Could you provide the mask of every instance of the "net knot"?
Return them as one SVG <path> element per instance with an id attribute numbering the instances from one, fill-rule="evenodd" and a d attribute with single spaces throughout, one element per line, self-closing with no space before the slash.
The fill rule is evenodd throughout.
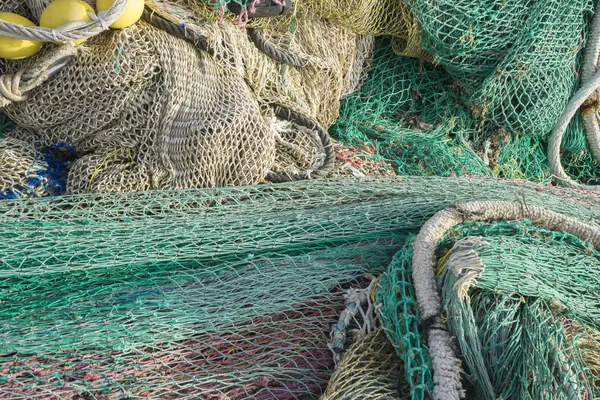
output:
<path id="1" fill-rule="evenodd" d="M 109 25 L 106 20 L 107 11 L 101 11 L 97 14 L 90 12 L 88 14 L 92 21 L 99 22 L 102 28 L 102 30 L 108 30 L 110 26 Z"/>

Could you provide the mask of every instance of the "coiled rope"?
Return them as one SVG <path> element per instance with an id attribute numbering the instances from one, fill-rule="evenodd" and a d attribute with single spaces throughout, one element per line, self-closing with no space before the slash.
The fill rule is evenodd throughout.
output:
<path id="1" fill-rule="evenodd" d="M 316 132 L 319 139 L 321 149 L 324 153 L 324 159 L 318 163 L 310 170 L 298 172 L 269 172 L 267 178 L 270 182 L 277 183 L 312 179 L 324 176 L 333 167 L 335 160 L 334 148 L 329 135 L 324 129 L 310 119 L 292 110 L 278 105 L 274 105 L 275 115 L 281 119 L 292 122 Z"/>
<path id="2" fill-rule="evenodd" d="M 37 60 L 34 65 L 20 70 L 15 73 L 8 73 L 0 76 L 0 109 L 12 103 L 27 100 L 29 91 L 39 86 L 56 75 L 59 71 L 65 67 L 75 59 L 78 51 L 77 47 L 69 46 L 60 46 L 49 52 L 43 57 Z"/>

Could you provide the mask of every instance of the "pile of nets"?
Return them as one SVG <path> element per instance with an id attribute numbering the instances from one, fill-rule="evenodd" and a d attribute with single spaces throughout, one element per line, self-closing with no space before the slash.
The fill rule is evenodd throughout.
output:
<path id="1" fill-rule="evenodd" d="M 68 193 L 106 192 L 254 184 L 320 177 L 332 168 L 334 158 L 325 130 L 345 145 L 367 144 L 377 149 L 371 160 L 392 163 L 397 174 L 450 176 L 457 175 L 494 176 L 548 183 L 553 179 L 546 157 L 549 135 L 578 85 L 582 54 L 587 44 L 592 0 L 554 0 L 547 5 L 525 0 L 512 0 L 505 4 L 412 0 L 405 2 L 329 2 L 325 0 L 302 0 L 297 2 L 148 0 L 145 20 L 126 30 L 105 32 L 88 40 L 76 53 L 76 62 L 65 67 L 56 77 L 28 91 L 26 100 L 5 105 L 4 112 L 16 122 L 16 129 L 7 135 L 25 142 L 39 152 L 47 145 L 69 145 L 81 158 L 69 165 Z M 568 174 L 584 183 L 594 184 L 599 169 L 587 146 L 580 114 L 568 126 L 561 155 Z M 33 60 L 2 65 L 6 73 L 49 63 L 68 49 L 47 47 Z M 34 18 L 49 0 L 30 0 L 27 14 Z M 271 7 L 289 10 L 267 18 L 249 18 Z M 5 0 L 1 8 L 20 11 L 26 6 Z"/>
<path id="2" fill-rule="evenodd" d="M 143 398 L 202 399 L 462 399 L 588 399 L 600 397 L 600 326 L 597 295 L 600 284 L 600 196 L 490 177 L 516 178 L 548 183 L 552 178 L 546 155 L 550 134 L 580 82 L 579 71 L 593 4 L 592 0 L 508 1 L 423 0 L 391 1 L 147 0 L 144 19 L 126 30 L 106 30 L 77 47 L 49 44 L 32 60 L 0 63 L 3 120 L 0 144 L 0 307 L 0 398 L 130 399 Z M 599 168 L 589 152 L 580 115 L 569 124 L 561 156 L 570 175 L 591 184 Z M 0 9 L 36 19 L 49 0 L 0 0 Z M 252 185 L 336 176 L 392 175 L 406 176 Z M 252 18 L 268 11 L 278 17 Z M 333 145 L 329 133 L 344 146 Z"/>
<path id="3" fill-rule="evenodd" d="M 549 183 L 552 177 L 546 154 L 550 134 L 579 83 L 579 72 L 582 52 L 587 42 L 587 30 L 592 8 L 591 2 L 562 0 L 543 3 L 517 0 L 507 2 L 429 1 L 412 0 L 408 2 L 423 30 L 423 48 L 434 57 L 434 64 L 395 55 L 388 39 L 381 39 L 377 44 L 367 79 L 356 92 L 343 100 L 338 121 L 330 130 L 333 137 L 345 143 L 367 142 L 377 145 L 379 156 L 393 163 L 400 174 L 423 175 L 487 175 Z M 581 117 L 578 113 L 568 128 L 562 144 L 562 159 L 568 174 L 584 182 L 595 183 L 599 169 L 587 146 Z"/>
<path id="4" fill-rule="evenodd" d="M 67 193 L 103 192 L 257 184 L 266 178 L 276 181 L 315 177 L 331 168 L 333 157 L 328 135 L 321 126 L 330 126 L 337 117 L 340 98 L 356 88 L 372 46 L 372 39 L 316 19 L 305 18 L 297 23 L 294 38 L 296 56 L 304 63 L 301 68 L 285 64 L 259 51 L 245 32 L 230 24 L 213 24 L 189 31 L 204 38 L 202 47 L 188 36 L 171 34 L 160 28 L 176 26 L 156 14 L 128 29 L 105 32 L 90 39 L 79 47 L 47 45 L 37 57 L 5 66 L 7 73 L 21 67 L 27 82 L 42 77 L 59 60 L 75 57 L 74 61 L 62 68 L 54 77 L 28 89 L 21 101 L 5 97 L 3 111 L 15 124 L 15 129 L 5 134 L 21 141 L 37 151 L 56 144 L 71 146 L 80 157 L 70 166 Z M 291 33 L 273 31 L 269 40 L 290 41 Z M 13 166 L 6 163 L 1 170 L 13 170 Z M 167 13 L 158 4 L 154 9 Z M 0 6 L 3 10 L 10 6 L 9 2 Z"/>
<path id="5" fill-rule="evenodd" d="M 46 200 L 34 199 L 6 200 L 0 203 L 0 235 L 2 239 L 0 285 L 3 289 L 0 319 L 0 397 L 25 399 L 51 395 L 64 398 L 242 398 L 270 399 L 325 398 L 380 398 L 428 392 L 432 375 L 419 326 L 411 279 L 401 267 L 408 254 L 412 235 L 437 211 L 460 201 L 516 199 L 584 220 L 596 228 L 600 225 L 600 198 L 571 191 L 493 179 L 416 178 L 326 181 L 205 190 L 165 191 L 69 196 Z M 573 258 L 559 247 L 553 252 L 584 268 L 571 269 L 574 282 L 594 275 L 600 266 L 593 253 Z M 572 312 L 563 314 L 574 321 L 584 306 L 550 292 L 549 298 L 559 300 Z M 498 252 L 513 245 L 501 242 L 518 230 L 489 228 L 482 240 L 499 231 Z M 370 314 L 376 311 L 391 344 L 387 344 Z M 459 234 L 451 233 L 440 246 L 446 248 Z M 496 285 L 489 279 L 480 278 L 482 288 Z M 570 330 L 571 343 L 580 338 L 579 331 Z M 341 349 L 333 340 L 343 329 Z M 406 373 L 413 379 L 398 387 Z M 594 317 L 590 315 L 579 323 L 588 325 Z M 350 310 L 355 310 L 353 317 L 344 322 Z M 523 291 L 524 296 L 541 295 Z M 461 234 L 478 234 L 473 230 Z"/>
<path id="6" fill-rule="evenodd" d="M 441 290 L 442 306 L 441 316 L 462 363 L 462 393 L 469 399 L 525 398 L 543 399 L 597 398 L 600 392 L 598 361 L 600 350 L 597 290 L 600 254 L 592 244 L 568 233 L 541 228 L 527 220 L 465 223 L 448 230 L 437 246 L 437 281 Z M 423 334 L 423 324 L 433 323 L 421 319 L 413 285 L 416 242 L 420 238 L 411 237 L 396 256 L 382 280 L 377 296 L 381 304 L 382 322 L 392 342 L 399 343 L 398 353 L 406 364 L 405 374 L 412 398 L 425 398 L 440 381 L 435 379 L 436 362 L 432 362 L 430 355 L 432 347 Z M 595 227 L 596 243 L 600 233 Z M 458 399 L 459 391 L 450 397 Z M 522 204 L 526 214 L 528 205 Z"/>

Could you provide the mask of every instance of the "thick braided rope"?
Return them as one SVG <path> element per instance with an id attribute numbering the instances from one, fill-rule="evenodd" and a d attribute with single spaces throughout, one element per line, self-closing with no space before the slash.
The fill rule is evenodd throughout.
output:
<path id="1" fill-rule="evenodd" d="M 151 11 L 144 9 L 143 19 L 155 27 L 181 39 L 185 40 L 198 48 L 206 51 L 212 54 L 214 53 L 209 47 L 207 38 L 198 33 L 198 31 L 193 29 L 187 29 L 185 24 L 176 24 Z"/>
<path id="2" fill-rule="evenodd" d="M 94 20 L 90 22 L 66 24 L 58 28 L 53 29 L 34 26 L 24 26 L 0 20 L 0 36 L 18 39 L 39 41 L 40 42 L 72 42 L 81 39 L 87 39 L 109 29 L 109 26 L 117 20 L 123 13 L 127 6 L 128 0 L 115 0 L 113 6 L 108 10 L 97 15 L 91 16 Z"/>
<path id="3" fill-rule="evenodd" d="M 458 204 L 438 212 L 423 225 L 413 245 L 413 280 L 422 324 L 432 361 L 434 387 L 433 400 L 461 399 L 463 394 L 460 376 L 462 372 L 461 364 L 453 349 L 447 328 L 441 317 L 442 305 L 434 274 L 436 265 L 435 252 L 438 243 L 446 232 L 455 226 L 466 222 L 483 221 L 528 219 L 537 226 L 550 230 L 566 232 L 592 244 L 596 249 L 600 249 L 600 230 L 574 219 L 540 207 L 511 202 L 482 201 Z"/>
<path id="4" fill-rule="evenodd" d="M 577 189 L 588 190 L 600 190 L 600 186 L 590 185 L 586 185 L 580 184 L 572 180 L 565 172 L 560 159 L 560 148 L 565 131 L 571 120 L 577 111 L 592 94 L 600 88 L 600 71 L 598 71 L 580 88 L 567 105 L 563 114 L 559 120 L 551 135 L 548 147 L 548 160 L 553 176 L 559 180 L 563 184 Z"/>
<path id="5" fill-rule="evenodd" d="M 268 42 L 266 38 L 261 35 L 260 31 L 254 28 L 247 28 L 247 32 L 250 39 L 259 50 L 276 61 L 296 67 L 304 67 L 308 64 L 308 60 L 289 51 L 278 47 L 273 44 Z"/>
<path id="6" fill-rule="evenodd" d="M 582 67 L 581 76 L 582 83 L 584 84 L 590 80 L 598 69 L 598 63 L 600 56 L 600 2 L 596 8 L 594 16 L 590 28 L 589 38 L 587 43 Z M 600 164 L 600 127 L 598 123 L 597 109 L 600 105 L 598 100 L 598 93 L 582 106 L 582 114 L 584 127 L 589 148 L 591 153 L 596 161 Z"/>
<path id="7" fill-rule="evenodd" d="M 335 160 L 335 155 L 332 142 L 328 132 L 308 118 L 290 109 L 280 106 L 275 106 L 275 115 L 279 118 L 296 123 L 309 129 L 316 131 L 325 153 L 325 158 L 322 163 L 315 170 L 296 173 L 283 172 L 285 173 L 268 172 L 267 178 L 270 182 L 277 183 L 312 179 L 324 176 L 333 167 Z"/>

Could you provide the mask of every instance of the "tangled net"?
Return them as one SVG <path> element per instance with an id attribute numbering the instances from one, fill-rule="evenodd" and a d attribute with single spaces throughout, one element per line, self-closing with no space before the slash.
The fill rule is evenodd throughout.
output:
<path id="1" fill-rule="evenodd" d="M 409 2 L 423 29 L 423 47 L 436 57 L 433 66 L 414 59 L 397 57 L 391 50 L 389 40 L 383 39 L 377 43 L 368 77 L 357 91 L 343 99 L 338 120 L 330 131 L 333 137 L 345 143 L 366 142 L 378 147 L 378 156 L 393 163 L 399 174 L 422 175 L 486 175 L 550 183 L 555 176 L 547 156 L 551 133 L 576 87 L 581 55 L 588 41 L 587 24 L 592 6 L 586 2 L 573 3 L 565 1 L 533 7 L 533 2 L 509 2 L 501 6 L 494 2 L 481 2 L 476 5 L 457 2 L 424 2 Z M 566 173 L 583 183 L 592 184 L 597 181 L 598 165 L 592 154 L 594 147 L 586 143 L 586 131 L 580 113 L 576 113 L 571 123 L 566 125 L 560 153 Z M 516 60 L 525 66 L 517 72 L 505 66 Z M 510 19 L 519 17 L 524 22 L 520 25 Z M 556 33 L 558 38 L 548 37 L 547 32 Z"/>
<path id="2" fill-rule="evenodd" d="M 391 282 L 411 247 L 402 244 L 437 211 L 454 203 L 475 200 L 525 199 L 528 208 L 537 205 L 587 221 L 597 229 L 600 198 L 569 191 L 507 181 L 416 177 L 396 179 L 321 181 L 240 188 L 70 196 L 42 202 L 38 199 L 1 202 L 0 235 L 3 239 L 1 285 L 7 288 L 3 298 L 0 350 L 0 397 L 29 398 L 49 393 L 66 398 L 93 398 L 142 397 L 149 394 L 168 398 L 298 398 L 306 395 L 342 398 L 411 393 L 392 384 L 404 372 L 416 379 L 416 367 L 423 374 L 422 394 L 438 373 L 427 366 L 428 354 L 419 331 L 406 332 L 411 342 L 395 335 L 418 325 L 411 280 Z M 347 294 L 368 287 L 376 287 L 374 303 L 385 332 L 405 366 L 404 371 L 376 328 L 342 356 L 336 371 L 329 332 L 351 306 Z M 577 280 L 597 275 L 598 261 L 594 254 L 573 258 L 559 247 L 552 254 L 570 258 L 571 266 L 566 274 Z M 558 298 L 570 312 L 562 314 L 574 322 L 584 303 Z M 353 341 L 351 332 L 360 328 L 358 313 L 346 328 L 344 349 Z M 497 250 L 502 254 L 509 231 L 502 228 Z M 547 297 L 518 288 L 526 296 L 540 296 L 539 302 L 557 298 L 553 292 Z M 585 328 L 594 317 L 578 320 Z M 376 286 L 368 282 L 385 272 Z M 407 353 L 422 355 L 426 365 Z M 413 298 L 413 306 L 397 307 Z"/>
<path id="3" fill-rule="evenodd" d="M 208 40 L 207 50 L 201 50 L 192 44 L 144 22 L 124 30 L 104 33 L 92 38 L 76 51 L 76 61 L 62 69 L 56 77 L 28 90 L 26 101 L 8 103 L 3 110 L 17 125 L 9 136 L 34 145 L 38 149 L 57 143 L 67 143 L 81 156 L 70 169 L 67 191 L 71 193 L 101 192 L 256 184 L 268 177 L 276 181 L 316 176 L 332 167 L 333 155 L 328 136 L 321 126 L 331 125 L 336 118 L 340 97 L 357 85 L 365 61 L 369 54 L 372 41 L 342 28 L 332 28 L 320 21 L 303 20 L 298 26 L 295 37 L 298 51 L 305 55 L 307 65 L 297 69 L 280 63 L 259 51 L 242 31 L 231 25 L 210 25 L 203 34 Z M 23 67 L 28 75 L 34 75 L 40 65 L 50 66 L 58 59 L 73 55 L 73 49 L 47 47 L 45 52 Z M 281 41 L 289 39 L 290 34 L 276 36 Z"/>
<path id="4" fill-rule="evenodd" d="M 499 399 L 592 399 L 600 396 L 598 273 L 600 269 L 600 197 L 521 182 L 461 177 L 474 175 L 521 178 L 547 183 L 553 178 L 546 151 L 558 126 L 567 129 L 562 157 L 568 173 L 589 184 L 598 168 L 585 142 L 593 100 L 569 123 L 580 67 L 584 89 L 590 91 L 598 53 L 594 29 L 588 34 L 592 1 L 482 1 L 410 0 L 406 2 L 302 0 L 296 2 L 147 0 L 145 18 L 130 29 L 104 32 L 99 21 L 74 31 L 55 31 L 61 37 L 94 36 L 78 47 L 49 45 L 28 61 L 2 62 L 2 110 L 15 124 L 4 127 L 0 145 L 0 197 L 9 199 L 0 203 L 0 304 L 0 398 L 116 399 L 120 398 L 227 399 Z M 334 175 L 390 174 L 389 164 L 398 174 L 444 176 L 337 180 L 251 186 L 265 181 L 282 182 Z M 49 0 L 0 1 L 0 7 L 36 19 Z M 328 131 L 336 138 L 351 148 L 331 143 Z M 274 10 L 275 18 L 253 18 Z"/>

